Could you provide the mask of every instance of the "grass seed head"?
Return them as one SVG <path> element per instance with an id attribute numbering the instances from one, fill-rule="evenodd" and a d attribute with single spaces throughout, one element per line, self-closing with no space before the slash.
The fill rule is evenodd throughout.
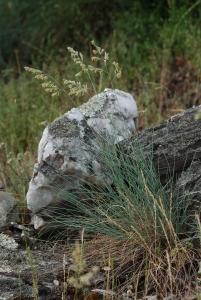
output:
<path id="1" fill-rule="evenodd" d="M 34 68 L 26 67 L 25 65 L 24 69 L 28 72 L 38 75 L 44 73 L 42 71 Z"/>

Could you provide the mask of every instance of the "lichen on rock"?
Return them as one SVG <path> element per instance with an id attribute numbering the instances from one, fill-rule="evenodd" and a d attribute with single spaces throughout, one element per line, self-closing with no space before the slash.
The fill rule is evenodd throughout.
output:
<path id="1" fill-rule="evenodd" d="M 76 120 L 71 121 L 65 115 L 56 119 L 50 124 L 48 125 L 49 133 L 53 136 L 58 136 L 62 138 L 69 137 L 74 137 L 79 134 L 79 128 L 77 124 Z"/>
<path id="2" fill-rule="evenodd" d="M 18 247 L 19 246 L 12 237 L 10 237 L 2 233 L 0 235 L 0 248 L 3 248 L 5 251 L 5 249 L 10 250 L 16 250 Z"/>
<path id="3" fill-rule="evenodd" d="M 101 110 L 103 107 L 107 99 L 106 94 L 103 92 L 90 98 L 88 102 L 80 106 L 80 110 L 85 116 L 90 117 L 94 117 L 97 111 Z"/>

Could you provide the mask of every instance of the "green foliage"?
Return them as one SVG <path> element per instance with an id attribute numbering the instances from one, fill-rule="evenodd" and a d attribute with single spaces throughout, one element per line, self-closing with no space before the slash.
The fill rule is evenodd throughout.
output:
<path id="1" fill-rule="evenodd" d="M 0 68 L 4 69 L 12 64 L 16 66 L 16 71 L 20 71 L 19 66 L 33 62 L 34 57 L 40 60 L 52 61 L 56 55 L 63 55 L 66 45 L 72 45 L 72 47 L 82 49 L 83 52 L 88 49 L 88 44 L 91 39 L 95 38 L 98 43 L 103 45 L 106 40 L 110 44 L 111 37 L 115 36 L 117 42 L 117 46 L 115 50 L 122 58 L 127 66 L 131 62 L 139 67 L 139 62 L 150 59 L 150 50 L 158 55 L 158 49 L 162 49 L 168 47 L 177 53 L 186 52 L 186 35 L 191 31 L 194 35 L 196 28 L 198 29 L 201 10 L 199 1 L 193 3 L 189 0 L 184 2 L 180 1 L 136 1 L 128 0 L 123 2 L 119 0 L 112 2 L 113 1 L 87 0 L 83 1 L 79 0 L 73 1 L 57 0 L 37 1 L 37 5 L 31 1 L 18 1 L 0 0 L 0 43 L 1 47 L 0 58 Z"/>
<path id="2" fill-rule="evenodd" d="M 44 60 L 51 60 L 53 55 L 59 54 L 63 55 L 63 51 L 67 45 L 75 46 L 84 49 L 88 48 L 88 42 L 95 36 L 99 36 L 99 41 L 108 34 L 108 30 L 110 30 L 110 21 L 109 14 L 122 6 L 120 1 L 114 4 L 107 1 L 93 0 L 71 0 L 67 1 L 63 0 L 49 0 L 45 1 L 41 0 L 37 1 L 37 4 L 31 1 L 21 1 L 17 0 L 13 1 L 5 0 L 0 0 L 0 28 L 2 28 L 0 34 L 0 41 L 1 49 L 0 64 L 1 68 L 6 68 L 7 66 L 16 62 L 17 55 L 21 63 L 25 62 L 32 62 L 33 57 Z"/>
<path id="3" fill-rule="evenodd" d="M 199 50 L 201 45 L 201 40 L 199 26 L 199 18 L 201 13 L 200 2 L 180 1 L 126 1 L 95 1 L 85 0 L 70 1 L 58 0 L 38 1 L 36 6 L 32 1 L 16 1 L 0 0 L 0 57 L 0 67 L 3 71 L 0 81 L 0 99 L 1 103 L 0 118 L 0 142 L 7 142 L 15 152 L 30 149 L 31 142 L 35 148 L 43 129 L 39 123 L 52 121 L 56 117 L 76 105 L 69 102 L 62 93 L 57 101 L 42 93 L 39 86 L 23 72 L 24 65 L 36 66 L 44 72 L 54 76 L 55 71 L 51 71 L 57 66 L 58 83 L 63 78 L 69 78 L 73 81 L 71 74 L 79 73 L 78 66 L 73 66 L 66 56 L 66 46 L 70 45 L 76 49 L 81 49 L 84 54 L 90 49 L 90 56 L 92 56 L 92 48 L 88 42 L 94 37 L 98 44 L 102 44 L 107 53 L 110 48 L 110 57 L 112 61 L 118 60 L 123 70 L 122 77 L 118 82 L 118 88 L 135 94 L 138 99 L 138 106 L 139 110 L 149 107 L 149 112 L 145 115 L 146 119 L 142 127 L 157 123 L 170 116 L 168 111 L 161 114 L 164 102 L 168 92 L 159 91 L 155 92 L 152 85 L 146 84 L 152 82 L 166 87 L 171 66 L 175 56 L 180 56 L 185 60 L 192 60 L 199 76 L 201 63 Z M 101 92 L 105 87 L 111 87 L 110 81 L 103 76 L 99 77 L 93 76 L 97 92 Z M 182 99 L 182 106 L 172 89 L 174 103 L 170 105 L 174 108 L 192 105 L 189 99 L 189 95 L 184 95 L 187 100 Z M 193 90 L 189 90 L 190 73 L 186 83 L 188 94 L 196 93 L 199 89 L 199 77 L 195 80 Z M 88 98 L 81 96 L 79 104 L 83 103 Z M 86 64 L 90 61 L 88 53 L 85 57 Z M 99 70 L 99 61 L 95 61 L 96 70 Z M 84 84 L 81 79 L 80 84 Z"/>
<path id="4" fill-rule="evenodd" d="M 70 101 L 68 102 L 65 95 L 61 95 L 60 99 L 53 98 L 46 94 L 41 92 L 41 88 L 38 81 L 24 73 L 17 79 L 11 76 L 7 84 L 2 80 L 0 80 L 0 97 L 1 101 L 0 120 L 0 143 L 5 142 L 11 151 L 17 152 L 36 149 L 42 133 L 45 126 L 59 115 L 68 110 L 74 105 L 80 105 L 78 100 L 74 104 Z"/>
<path id="5" fill-rule="evenodd" d="M 159 71 L 163 61 L 165 59 L 167 64 L 172 57 L 179 55 L 191 59 L 196 51 L 197 44 L 192 42 L 197 40 L 200 44 L 200 32 L 198 31 L 199 17 L 201 13 L 201 1 L 196 1 L 193 5 L 190 1 L 186 1 L 179 4 L 179 1 L 169 1 L 168 6 L 166 1 L 162 1 L 146 5 L 145 3 L 136 1 L 130 9 L 118 13 L 112 17 L 112 24 L 115 29 L 114 39 L 115 49 L 120 63 L 129 66 L 129 74 L 126 75 L 132 78 L 141 76 L 147 79 L 147 75 L 155 77 L 160 75 Z M 189 43 L 189 38 L 193 41 Z M 161 78 L 157 78 L 157 82 Z M 157 60 L 157 66 L 155 63 Z"/>
<path id="6" fill-rule="evenodd" d="M 1 179 L 3 182 L 7 191 L 13 193 L 17 198 L 21 200 L 21 204 L 24 205 L 24 201 L 26 197 L 27 187 L 32 175 L 33 166 L 35 161 L 35 157 L 29 152 L 18 153 L 18 155 L 12 152 L 9 152 L 6 144 L 2 143 L 0 146 L 0 169 Z"/>
<path id="7" fill-rule="evenodd" d="M 45 98 L 43 94 L 41 94 L 38 86 L 36 86 L 32 80 L 25 80 L 25 76 L 21 76 L 20 80 L 11 79 L 8 85 L 5 85 L 1 80 L 0 84 L 1 86 L 0 90 L 1 106 L 0 117 L 1 123 L 0 130 L 1 142 L 5 142 L 9 145 L 10 149 L 14 149 L 19 151 L 28 149 L 32 148 L 31 144 L 35 148 L 39 138 L 40 134 L 43 129 L 39 124 L 43 121 L 48 120 L 51 116 L 51 110 L 53 115 L 54 113 L 52 110 L 53 106 L 49 99 Z M 47 116 L 45 107 L 47 103 L 50 108 Z"/>

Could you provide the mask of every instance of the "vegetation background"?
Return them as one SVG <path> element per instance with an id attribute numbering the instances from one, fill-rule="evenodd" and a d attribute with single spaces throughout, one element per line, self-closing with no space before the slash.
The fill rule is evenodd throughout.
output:
<path id="1" fill-rule="evenodd" d="M 144 129 L 160 122 L 175 114 L 200 103 L 201 95 L 201 57 L 200 53 L 201 45 L 201 0 L 164 0 L 158 1 L 134 0 L 57 0 L 39 0 L 35 1 L 19 0 L 0 0 L 0 153 L 1 177 L 8 186 L 12 185 L 16 193 L 25 196 L 26 187 L 30 177 L 32 167 L 28 170 L 22 162 L 22 158 L 32 166 L 37 155 L 37 146 L 45 126 L 55 118 L 69 110 L 74 104 L 68 100 L 65 94 L 60 94 L 58 98 L 53 98 L 42 90 L 40 82 L 24 70 L 24 66 L 37 68 L 49 74 L 62 83 L 63 78 L 73 80 L 77 71 L 76 66 L 71 59 L 66 47 L 71 47 L 83 53 L 86 65 L 90 62 L 92 52 L 91 43 L 92 39 L 110 54 L 110 63 L 117 60 L 122 68 L 122 77 L 114 83 L 115 87 L 131 93 L 137 101 L 138 109 L 143 112 L 140 117 L 139 130 Z M 111 85 L 107 77 L 95 77 L 94 80 L 99 93 Z M 84 98 L 74 99 L 77 105 L 89 99 Z M 85 84 L 87 78 L 81 78 Z M 21 170 L 20 177 L 18 172 L 13 170 Z M 25 181 L 25 187 L 20 184 Z"/>
<path id="2" fill-rule="evenodd" d="M 74 105 L 63 95 L 53 99 L 42 90 L 38 81 L 24 71 L 23 67 L 26 66 L 38 68 L 60 79 L 65 78 L 73 80 L 76 72 L 75 67 L 66 48 L 69 46 L 83 53 L 86 60 L 90 60 L 91 50 L 90 42 L 93 38 L 96 43 L 110 53 L 110 59 L 118 61 L 123 70 L 123 77 L 115 83 L 115 87 L 131 93 L 137 101 L 139 110 L 146 110 L 140 121 L 140 130 L 157 123 L 182 110 L 199 104 L 201 93 L 200 83 L 201 59 L 200 51 L 201 45 L 201 1 L 185 0 L 164 0 L 158 1 L 108 0 L 45 0 L 30 1 L 24 0 L 0 0 L 0 101 L 1 105 L 0 114 L 0 143 L 5 142 L 11 151 L 17 152 L 29 150 L 36 150 L 44 125 L 70 109 Z M 99 92 L 108 86 L 107 78 L 95 79 Z M 78 104 L 88 99 L 79 99 Z"/>
<path id="3" fill-rule="evenodd" d="M 63 78 L 73 80 L 78 70 L 76 65 L 72 61 L 66 47 L 71 47 L 83 54 L 87 65 L 90 61 L 92 53 L 91 40 L 109 53 L 110 62 L 117 61 L 122 69 L 122 77 L 114 83 L 115 88 L 123 90 L 132 94 L 137 102 L 140 113 L 139 124 L 139 131 L 144 129 L 160 122 L 175 114 L 179 113 L 188 108 L 201 103 L 201 0 L 196 1 L 192 0 L 123 0 L 45 0 L 0 0 L 0 182 L 3 181 L 7 189 L 14 193 L 20 200 L 24 201 L 33 166 L 37 153 L 37 146 L 45 126 L 50 122 L 70 109 L 74 104 L 63 94 L 55 98 L 44 92 L 39 82 L 30 74 L 24 71 L 25 66 L 37 68 L 54 77 L 61 83 Z M 177 222 L 181 215 L 180 202 L 173 202 L 179 207 L 169 207 L 169 199 L 165 191 L 159 185 L 158 179 L 153 176 L 152 172 L 142 158 L 142 169 L 146 171 L 147 177 L 145 181 L 143 173 L 138 175 L 142 187 L 138 195 L 141 201 L 141 190 L 145 190 L 149 194 L 146 212 L 143 208 L 139 215 L 142 200 L 137 207 L 132 194 L 130 195 L 126 185 L 125 190 L 126 199 L 130 206 L 135 208 L 140 217 L 139 226 L 136 230 L 141 238 L 140 242 L 145 250 L 143 258 L 145 262 L 141 268 L 147 272 L 144 279 L 148 278 L 147 253 L 153 253 L 153 257 L 148 259 L 154 270 L 156 265 L 160 265 L 164 270 L 169 266 L 169 278 L 173 278 L 176 270 L 182 269 L 179 264 L 187 261 L 191 263 L 191 258 L 187 255 L 193 246 L 191 244 L 180 247 L 177 238 L 180 231 L 177 224 L 186 225 L 186 218 L 184 214 L 182 221 Z M 150 250 L 151 245 L 144 244 L 140 234 L 140 229 L 150 215 L 150 208 L 155 219 L 155 202 L 158 206 L 157 216 L 162 225 L 157 225 L 151 233 L 149 221 L 143 233 L 148 237 L 155 236 L 154 247 Z M 94 76 L 94 80 L 99 93 L 111 85 L 108 78 Z M 116 215 L 124 221 L 128 219 L 129 223 L 124 229 L 130 234 L 130 221 L 137 219 L 132 214 L 130 219 L 122 214 L 122 210 L 115 210 Z M 165 239 L 177 254 L 168 256 L 171 251 L 162 251 L 161 240 L 165 231 Z M 125 184 L 117 169 L 117 184 L 123 191 Z M 74 100 L 78 106 L 88 99 L 85 97 Z M 155 195 L 159 189 L 158 196 L 166 200 L 164 207 Z M 116 204 L 123 203 L 122 197 L 116 197 Z M 126 159 L 122 164 L 127 171 Z M 171 210 L 176 213 L 169 217 Z M 81 78 L 82 82 L 86 83 L 86 78 Z M 67 219 L 65 214 L 62 223 Z M 103 242 L 105 249 L 106 242 L 104 238 Z M 103 211 L 107 210 L 103 205 Z M 165 229 L 169 230 L 167 235 Z M 181 203 L 185 204 L 182 198 Z M 134 209 L 130 212 L 135 213 Z M 91 218 L 89 223 L 91 227 Z"/>

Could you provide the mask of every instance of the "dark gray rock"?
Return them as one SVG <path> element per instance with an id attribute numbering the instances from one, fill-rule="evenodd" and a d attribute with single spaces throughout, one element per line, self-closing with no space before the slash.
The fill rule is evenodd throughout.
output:
<path id="1" fill-rule="evenodd" d="M 201 111 L 201 104 L 200 106 L 191 108 L 178 115 L 172 117 L 165 122 L 161 123 L 142 132 L 138 135 L 137 144 L 136 142 L 136 138 L 132 137 L 129 142 L 126 140 L 120 143 L 124 152 L 128 154 L 128 157 L 135 158 L 135 153 L 134 148 L 140 146 L 146 157 L 152 157 L 156 170 L 161 177 L 165 177 L 171 173 L 180 173 L 188 168 L 192 162 L 201 159 L 201 118 L 196 119 L 196 115 L 200 109 Z"/>

